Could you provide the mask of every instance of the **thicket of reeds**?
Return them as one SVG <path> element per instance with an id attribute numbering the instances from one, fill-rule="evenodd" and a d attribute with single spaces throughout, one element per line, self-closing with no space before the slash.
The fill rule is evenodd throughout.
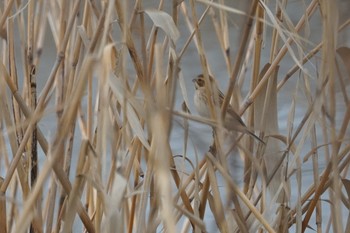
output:
<path id="1" fill-rule="evenodd" d="M 346 11 L 350 7 L 347 1 L 310 0 L 290 1 L 272 1 L 176 0 L 170 1 L 76 0 L 24 1 L 6 0 L 0 2 L 0 214 L 0 232 L 289 232 L 350 232 L 350 182 L 349 177 L 350 151 L 349 134 L 350 106 L 349 97 L 350 51 L 345 40 L 349 29 Z M 222 128 L 216 118 L 205 119 L 198 116 L 193 106 L 193 73 L 212 74 L 224 89 L 225 98 L 221 111 L 225 112 L 230 103 L 243 117 L 245 122 L 265 143 L 237 133 L 234 143 L 224 145 Z M 206 136 L 212 141 L 201 149 L 193 145 L 193 137 L 204 133 L 190 131 L 194 121 L 213 126 L 215 133 Z M 209 59 L 206 48 L 209 38 L 217 45 L 220 55 L 217 60 Z M 233 156 L 244 163 L 243 173 L 233 172 L 229 159 Z M 182 135 L 177 144 L 179 153 L 174 153 L 170 137 L 175 130 Z M 182 60 L 187 57 L 197 60 L 199 65 L 186 70 Z M 220 77 L 213 72 L 218 64 L 225 69 Z M 285 125 L 281 127 L 281 113 Z"/>

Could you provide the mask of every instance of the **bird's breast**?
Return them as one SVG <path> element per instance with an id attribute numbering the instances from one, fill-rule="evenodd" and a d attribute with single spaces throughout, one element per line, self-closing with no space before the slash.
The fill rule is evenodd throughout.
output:
<path id="1" fill-rule="evenodd" d="M 208 118 L 210 117 L 210 113 L 209 104 L 207 100 L 207 98 L 204 93 L 201 92 L 203 91 L 196 90 L 196 92 L 194 96 L 194 101 L 195 107 L 197 111 L 200 116 Z"/>

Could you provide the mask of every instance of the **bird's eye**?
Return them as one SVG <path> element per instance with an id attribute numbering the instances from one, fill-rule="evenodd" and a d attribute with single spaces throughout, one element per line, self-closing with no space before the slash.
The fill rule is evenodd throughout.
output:
<path id="1" fill-rule="evenodd" d="M 204 85 L 204 80 L 203 79 L 199 79 L 198 81 L 198 85 L 201 87 L 205 86 Z"/>

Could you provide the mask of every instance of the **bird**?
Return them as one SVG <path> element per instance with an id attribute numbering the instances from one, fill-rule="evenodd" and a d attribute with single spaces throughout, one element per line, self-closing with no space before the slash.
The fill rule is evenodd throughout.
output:
<path id="1" fill-rule="evenodd" d="M 207 118 L 212 118 L 209 101 L 209 97 L 212 99 L 214 107 L 219 109 L 215 112 L 220 112 L 225 97 L 218 87 L 213 77 L 209 75 L 210 84 L 212 89 L 209 89 L 209 85 L 207 85 L 207 81 L 202 73 L 192 80 L 195 86 L 194 103 L 196 110 L 200 116 Z M 242 119 L 235 111 L 232 106 L 229 105 L 227 109 L 223 123 L 224 128 L 230 131 L 236 131 L 247 134 L 251 136 L 261 142 L 265 144 L 262 139 L 261 139 L 250 130 L 248 128 L 245 124 Z"/>

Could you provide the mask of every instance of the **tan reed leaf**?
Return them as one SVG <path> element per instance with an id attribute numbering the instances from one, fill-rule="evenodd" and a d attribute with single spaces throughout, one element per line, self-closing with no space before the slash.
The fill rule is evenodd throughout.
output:
<path id="1" fill-rule="evenodd" d="M 112 91 L 117 98 L 119 103 L 120 103 L 127 112 L 126 113 L 129 125 L 133 129 L 135 134 L 140 140 L 147 150 L 151 149 L 150 148 L 149 142 L 148 142 L 146 134 L 142 126 L 139 118 L 138 115 L 143 116 L 143 110 L 142 110 L 140 105 L 136 103 L 136 101 L 132 98 L 128 98 L 128 102 L 125 101 L 124 100 L 125 97 L 127 97 L 127 93 L 125 89 L 124 85 L 120 79 L 115 77 L 113 78 L 109 78 L 108 81 Z M 134 103 L 133 107 L 129 102 Z M 126 104 L 126 106 L 123 105 Z"/>
<path id="2" fill-rule="evenodd" d="M 163 11 L 152 9 L 146 9 L 145 12 L 151 19 L 156 27 L 157 27 L 161 28 L 172 41 L 174 44 L 179 39 L 180 35 L 180 33 L 171 16 L 165 12 Z"/>
<path id="3" fill-rule="evenodd" d="M 278 117 L 277 100 L 277 86 L 278 66 L 274 73 L 272 78 L 270 78 L 264 90 L 261 94 L 256 100 L 256 104 L 254 105 L 255 115 L 256 116 L 254 125 L 258 129 L 262 130 L 264 135 L 277 134 L 279 133 Z M 272 180 L 269 185 L 269 190 L 272 197 L 277 194 L 280 186 L 285 179 L 282 175 L 286 173 L 286 162 L 280 165 L 278 165 L 280 160 L 283 156 L 283 152 L 280 147 L 279 141 L 273 137 L 269 137 L 264 151 L 263 160 L 264 160 L 267 173 L 267 177 L 272 177 Z M 277 198 L 277 202 L 282 203 L 286 201 L 285 196 L 289 197 L 290 188 L 281 192 L 279 198 Z M 278 170 L 273 176 L 273 178 L 271 174 L 276 166 L 279 166 Z M 289 186 L 289 182 L 287 182 L 286 186 Z"/>
<path id="4" fill-rule="evenodd" d="M 246 196 L 245 194 L 241 192 L 239 188 L 232 180 L 230 176 L 211 154 L 207 154 L 207 156 L 210 160 L 210 161 L 214 163 L 217 168 L 221 173 L 227 182 L 227 183 L 232 190 L 233 193 L 234 191 L 243 202 L 252 212 L 255 216 L 265 228 L 269 233 L 275 232 L 274 230 L 262 215 L 250 201 Z"/>

